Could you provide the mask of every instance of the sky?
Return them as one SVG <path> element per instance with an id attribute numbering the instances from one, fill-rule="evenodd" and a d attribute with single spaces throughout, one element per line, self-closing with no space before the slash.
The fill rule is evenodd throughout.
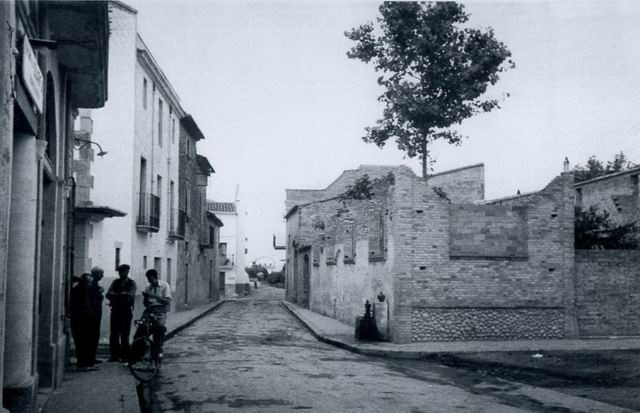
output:
<path id="1" fill-rule="evenodd" d="M 364 164 L 407 165 L 420 175 L 419 159 L 409 159 L 391 142 L 383 149 L 362 141 L 365 126 L 372 126 L 382 113 L 374 67 L 345 56 L 353 43 L 344 36 L 345 31 L 377 18 L 379 2 L 326 0 L 280 1 L 260 0 L 124 0 L 138 11 L 138 31 L 178 94 L 183 108 L 192 115 L 206 137 L 197 147 L 199 153 L 208 157 L 216 172 L 209 182 L 208 199 L 233 202 L 237 190 L 241 206 L 247 213 L 248 261 L 279 260 L 282 256 L 271 248 L 272 234 L 285 234 L 285 189 L 323 189 L 344 171 Z M 508 93 L 499 110 L 475 116 L 454 128 L 467 137 L 459 147 L 436 142 L 431 150 L 436 159 L 433 173 L 484 162 L 486 199 L 540 190 L 562 171 L 563 159 L 568 156 L 572 166 L 585 163 L 591 154 L 606 161 L 622 150 L 631 161 L 640 162 L 640 1 L 552 1 L 463 2 L 470 17 L 468 25 L 479 28 L 493 28 L 496 38 L 507 45 L 517 66 L 501 75 L 500 81 L 488 92 L 497 96 Z"/>

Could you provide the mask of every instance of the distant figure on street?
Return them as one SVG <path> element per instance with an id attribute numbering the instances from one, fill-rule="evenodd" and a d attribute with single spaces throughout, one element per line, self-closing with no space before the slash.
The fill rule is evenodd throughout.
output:
<path id="1" fill-rule="evenodd" d="M 102 312 L 102 308 L 104 297 L 104 290 L 99 284 L 104 276 L 104 270 L 101 268 L 96 266 L 91 269 L 91 282 L 88 287 L 89 302 L 91 307 L 90 329 L 91 333 L 90 350 L 90 355 L 94 364 L 98 364 L 103 361 L 96 358 L 97 348 L 99 343 Z"/>
<path id="2" fill-rule="evenodd" d="M 70 325 L 75 345 L 75 351 L 77 362 L 77 367 L 79 371 L 84 371 L 95 370 L 94 363 L 94 357 L 91 350 L 92 344 L 92 337 L 90 329 L 92 321 L 92 308 L 89 296 L 89 286 L 92 281 L 90 273 L 84 273 L 80 277 L 74 276 L 71 281 L 70 302 Z"/>
<path id="3" fill-rule="evenodd" d="M 156 323 L 152 324 L 152 331 L 154 342 L 156 343 L 159 357 L 163 357 L 163 344 L 166 327 L 165 328 L 167 313 L 170 309 L 171 301 L 170 287 L 168 283 L 159 279 L 158 272 L 154 269 L 150 269 L 145 274 L 149 283 L 143 293 L 143 302 L 145 309 L 143 313 L 143 317 L 151 314 L 155 316 Z M 135 334 L 136 337 L 144 335 L 144 330 L 140 329 Z"/>
<path id="4" fill-rule="evenodd" d="M 110 361 L 118 361 L 127 362 L 129 347 L 129 340 L 134 303 L 136 291 L 136 285 L 134 281 L 128 277 L 130 266 L 125 263 L 117 267 L 119 278 L 113 281 L 106 295 L 111 307 L 110 338 L 110 350 L 111 356 Z"/>

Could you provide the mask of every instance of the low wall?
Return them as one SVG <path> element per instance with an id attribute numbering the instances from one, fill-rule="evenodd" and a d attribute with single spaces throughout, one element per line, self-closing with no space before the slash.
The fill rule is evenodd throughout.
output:
<path id="1" fill-rule="evenodd" d="M 411 320 L 414 329 L 413 341 L 491 340 L 535 339 L 563 338 L 564 322 L 563 308 L 413 308 Z"/>
<path id="2" fill-rule="evenodd" d="M 621 336 L 640 335 L 640 251 L 634 250 L 576 250 L 576 304 L 579 332 L 580 336 Z"/>

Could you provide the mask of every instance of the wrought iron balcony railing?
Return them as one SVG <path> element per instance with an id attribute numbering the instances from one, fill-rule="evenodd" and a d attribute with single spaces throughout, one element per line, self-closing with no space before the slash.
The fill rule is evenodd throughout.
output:
<path id="1" fill-rule="evenodd" d="M 187 214 L 183 209 L 177 208 L 173 208 L 171 214 L 170 219 L 169 238 L 174 239 L 184 239 L 185 235 L 186 222 Z"/>
<path id="2" fill-rule="evenodd" d="M 158 232 L 160 224 L 160 198 L 154 194 L 148 193 L 139 193 L 139 209 L 136 223 L 138 231 L 145 232 Z"/>

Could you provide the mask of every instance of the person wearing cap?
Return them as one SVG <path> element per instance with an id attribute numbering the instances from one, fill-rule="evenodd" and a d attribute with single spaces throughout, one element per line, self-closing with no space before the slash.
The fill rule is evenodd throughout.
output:
<path id="1" fill-rule="evenodd" d="M 96 359 L 97 348 L 99 344 L 102 313 L 102 307 L 104 298 L 103 289 L 99 284 L 104 276 L 104 270 L 101 268 L 96 266 L 91 269 L 91 278 L 88 287 L 89 304 L 91 307 L 91 317 L 89 321 L 90 337 L 90 356 L 94 364 L 97 364 L 103 361 Z"/>
<path id="2" fill-rule="evenodd" d="M 110 345 L 111 361 L 119 361 L 126 362 L 129 350 L 129 340 L 136 290 L 136 283 L 128 277 L 130 266 L 126 264 L 122 264 L 117 267 L 119 278 L 113 281 L 110 286 L 106 295 L 111 307 L 110 338 Z"/>

